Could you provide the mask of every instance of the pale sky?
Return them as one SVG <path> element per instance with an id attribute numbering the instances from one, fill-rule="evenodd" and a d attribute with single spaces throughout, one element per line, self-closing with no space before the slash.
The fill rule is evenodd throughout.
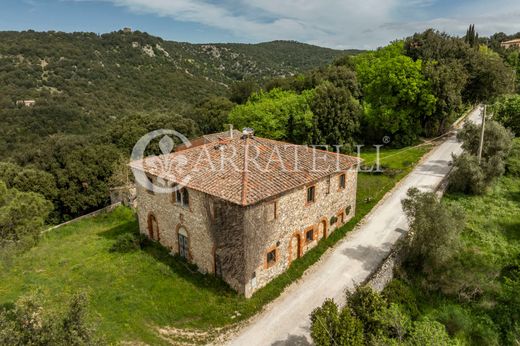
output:
<path id="1" fill-rule="evenodd" d="M 356 48 L 365 49 L 376 48 L 398 38 L 402 38 L 431 27 L 456 35 L 463 35 L 469 24 L 474 24 L 482 37 L 501 31 L 512 34 L 520 31 L 520 0 L 464 0 L 460 1 L 438 0 L 228 0 L 220 1 L 204 0 L 1 0 L 0 21 L 0 30 L 28 30 L 89 31 L 99 33 L 114 31 L 126 26 L 171 40 L 194 42 L 260 42 L 280 39 L 293 40 L 334 48 Z"/>

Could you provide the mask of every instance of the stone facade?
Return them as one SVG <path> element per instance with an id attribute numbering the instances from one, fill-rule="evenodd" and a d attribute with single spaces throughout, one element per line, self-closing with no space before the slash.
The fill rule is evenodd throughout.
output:
<path id="1" fill-rule="evenodd" d="M 193 189 L 188 189 L 190 205 L 186 206 L 176 202 L 175 195 L 148 192 L 144 187 L 137 186 L 137 205 L 139 224 L 141 232 L 160 242 L 174 254 L 178 254 L 180 249 L 179 233 L 187 236 L 189 251 L 187 260 L 197 265 L 201 272 L 214 274 L 220 277 L 238 292 L 250 297 L 254 292 L 285 271 L 293 261 L 318 244 L 319 240 L 329 235 L 340 225 L 351 219 L 355 213 L 357 178 L 357 171 L 355 167 L 350 170 L 325 177 L 311 184 L 296 188 L 252 205 L 242 206 Z M 314 202 L 307 202 L 307 188 L 314 185 L 315 197 Z M 345 188 L 340 187 L 340 175 L 345 173 Z M 335 217 L 336 223 L 330 223 Z"/>

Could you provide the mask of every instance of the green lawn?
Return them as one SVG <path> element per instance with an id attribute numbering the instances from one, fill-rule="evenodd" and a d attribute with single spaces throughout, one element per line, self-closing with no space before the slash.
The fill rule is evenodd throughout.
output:
<path id="1" fill-rule="evenodd" d="M 0 304 L 14 302 L 20 295 L 36 290 L 42 291 L 48 309 L 60 309 L 74 292 L 85 291 L 90 299 L 89 316 L 109 342 L 125 341 L 141 341 L 153 344 L 166 344 L 157 331 L 160 327 L 197 329 L 208 335 L 179 335 L 172 337 L 177 341 L 189 339 L 203 343 L 216 334 L 219 328 L 229 326 L 258 312 L 265 304 L 278 296 L 286 286 L 295 280 L 327 250 L 352 229 L 359 220 L 364 217 L 388 190 L 412 169 L 414 164 L 428 151 L 430 147 L 421 147 L 398 153 L 394 150 L 381 151 L 383 165 L 392 169 L 390 174 L 359 173 L 357 212 L 355 218 L 298 260 L 294 261 L 290 269 L 258 292 L 249 300 L 236 294 L 220 281 L 212 277 L 199 274 L 193 268 L 170 256 L 160 247 L 152 245 L 142 250 L 129 253 L 112 253 L 108 251 L 118 235 L 127 232 L 134 232 L 138 229 L 135 215 L 129 209 L 121 207 L 110 213 L 76 222 L 47 233 L 38 245 L 9 263 L 2 263 L 0 278 Z M 374 153 L 369 152 L 362 155 L 367 162 L 374 158 Z"/>

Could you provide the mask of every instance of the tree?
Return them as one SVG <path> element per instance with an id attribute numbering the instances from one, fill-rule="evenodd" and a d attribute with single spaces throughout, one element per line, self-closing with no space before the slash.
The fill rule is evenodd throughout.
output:
<path id="1" fill-rule="evenodd" d="M 481 194 L 485 192 L 487 186 L 485 174 L 481 166 L 479 165 L 477 157 L 468 153 L 464 153 L 453 158 L 453 169 L 449 177 L 449 182 L 448 189 L 453 192 L 459 192 L 467 194 Z"/>
<path id="2" fill-rule="evenodd" d="M 492 107 L 492 111 L 494 116 L 493 118 L 507 128 L 509 128 L 515 135 L 520 136 L 520 95 L 509 95 L 498 98 Z"/>
<path id="3" fill-rule="evenodd" d="M 315 94 L 311 102 L 311 109 L 314 115 L 313 144 L 341 145 L 353 143 L 353 139 L 359 128 L 359 121 L 362 111 L 360 104 L 352 95 L 348 89 L 334 86 L 331 82 L 325 82 L 315 89 Z"/>
<path id="4" fill-rule="evenodd" d="M 42 195 L 32 192 L 21 192 L 15 189 L 9 189 L 4 182 L 0 181 L 0 247 L 5 247 L 11 245 L 17 246 L 23 243 L 23 245 L 32 245 L 38 239 L 46 219 L 52 208 L 52 204 L 48 201 L 44 199 Z"/>
<path id="5" fill-rule="evenodd" d="M 508 155 L 512 145 L 512 140 L 513 136 L 511 132 L 506 129 L 496 121 L 490 120 L 485 123 L 484 142 L 482 153 L 482 157 L 486 159 L 495 156 L 505 159 Z M 477 156 L 479 147 L 481 130 L 482 126 L 470 122 L 466 122 L 462 130 L 457 135 L 457 139 L 462 142 L 462 148 L 469 153 Z"/>
<path id="6" fill-rule="evenodd" d="M 43 309 L 41 299 L 38 294 L 32 294 L 18 299 L 13 308 L 0 308 L 0 344 L 5 345 L 32 345 L 36 346 L 53 345 L 65 345 L 78 346 L 99 345 L 103 341 L 95 336 L 95 330 L 86 321 L 86 297 L 82 294 L 78 294 L 74 295 L 69 303 L 68 310 L 63 316 L 49 313 Z"/>
<path id="7" fill-rule="evenodd" d="M 296 143 L 304 143 L 308 142 L 313 116 L 309 104 L 313 96 L 313 91 L 308 91 L 298 94 L 294 92 L 274 89 L 268 92 L 261 91 L 252 95 L 246 104 L 237 106 L 230 112 L 228 121 L 238 128 L 248 127 L 252 127 L 257 135 L 263 137 L 280 140 L 286 140 Z"/>
<path id="8" fill-rule="evenodd" d="M 423 63 L 423 74 L 430 84 L 431 89 L 436 98 L 435 109 L 431 116 L 424 117 L 421 122 L 426 136 L 437 136 L 446 132 L 449 128 L 452 122 L 460 113 L 463 109 L 463 103 L 462 94 L 466 85 L 468 76 L 464 67 L 458 60 L 449 60 L 441 63 L 435 60 L 431 60 Z"/>
<path id="9" fill-rule="evenodd" d="M 392 303 L 386 308 L 380 312 L 380 318 L 384 325 L 386 329 L 386 334 L 390 337 L 396 339 L 400 342 L 404 341 L 405 337 L 411 329 L 411 322 L 410 318 L 403 310 L 398 304 Z"/>
<path id="10" fill-rule="evenodd" d="M 364 96 L 367 121 L 370 127 L 376 130 L 379 135 L 387 134 L 391 136 L 395 144 L 408 145 L 414 142 L 421 133 L 421 122 L 431 116 L 435 109 L 436 97 L 432 94 L 430 82 L 422 75 L 422 60 L 414 61 L 410 58 L 402 54 L 403 42 L 398 42 L 375 52 L 361 55 L 356 58 L 356 70 L 361 83 Z"/>
<path id="11" fill-rule="evenodd" d="M 429 192 L 421 192 L 416 188 L 410 188 L 407 193 L 407 198 L 402 201 L 403 209 L 408 219 L 409 225 L 409 236 L 403 245 L 403 251 L 405 255 L 405 260 L 408 265 L 412 265 L 423 272 L 431 279 L 434 277 L 434 273 L 442 268 L 454 254 L 458 247 L 458 236 L 464 226 L 464 214 L 459 208 L 448 208 L 440 202 L 435 193 Z"/>
<path id="12" fill-rule="evenodd" d="M 474 24 L 471 24 L 468 29 L 466 34 L 464 38 L 465 42 L 471 46 L 472 48 L 478 47 L 478 33 L 476 33 Z"/>
<path id="13" fill-rule="evenodd" d="M 188 115 L 192 119 L 196 122 L 201 132 L 206 134 L 224 131 L 228 115 L 234 105 L 233 103 L 226 98 L 222 97 L 212 97 L 197 105 Z"/>
<path id="14" fill-rule="evenodd" d="M 353 316 L 348 305 L 339 311 L 338 307 L 332 299 L 326 299 L 322 306 L 315 309 L 311 314 L 311 336 L 315 344 L 319 346 L 352 345 L 360 345 L 364 344 L 363 326 L 359 320 Z"/>
<path id="15" fill-rule="evenodd" d="M 257 92 L 259 88 L 257 84 L 252 80 L 244 80 L 242 81 L 236 82 L 231 86 L 230 95 L 230 100 L 235 103 L 240 104 L 244 104 L 253 93 Z"/>
<path id="16" fill-rule="evenodd" d="M 384 327 L 379 314 L 386 308 L 386 303 L 379 293 L 375 292 L 371 287 L 367 286 L 356 287 L 355 292 L 347 292 L 346 296 L 347 302 L 355 316 L 363 323 L 365 336 L 376 335 L 380 333 Z"/>

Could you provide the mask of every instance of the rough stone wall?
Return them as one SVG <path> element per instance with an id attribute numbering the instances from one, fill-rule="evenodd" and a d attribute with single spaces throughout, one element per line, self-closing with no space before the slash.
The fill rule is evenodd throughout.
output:
<path id="1" fill-rule="evenodd" d="M 341 212 L 345 223 L 354 216 L 357 185 L 357 170 L 346 171 L 346 188 L 339 189 L 339 174 L 333 175 L 329 178 L 322 179 L 314 184 L 316 189 L 314 202 L 307 204 L 307 186 L 296 189 L 252 206 L 244 207 L 222 200 L 194 190 L 189 190 L 190 201 L 189 209 L 173 202 L 170 194 L 149 193 L 143 187 L 137 186 L 137 211 L 141 233 L 148 235 L 148 217 L 152 212 L 158 223 L 161 244 L 171 250 L 172 254 L 178 253 L 178 239 L 177 230 L 181 225 L 188 232 L 190 261 L 198 266 L 201 271 L 207 273 L 215 273 L 215 257 L 219 259 L 220 276 L 235 290 L 249 297 L 257 290 L 285 271 L 293 260 L 291 239 L 300 236 L 300 247 L 296 252 L 301 255 L 318 244 L 320 239 L 331 234 L 341 223 Z M 267 251 L 276 249 L 277 261 L 269 267 L 266 260 Z M 312 241 L 306 241 L 305 231 L 313 228 L 315 236 Z M 276 202 L 276 218 L 272 218 L 273 202 Z M 336 224 L 330 225 L 331 217 L 338 217 Z M 350 206 L 350 212 L 346 216 L 345 209 Z M 320 223 L 324 224 L 326 232 L 320 227 Z"/>
<path id="2" fill-rule="evenodd" d="M 137 188 L 137 210 L 140 232 L 148 236 L 149 235 L 148 224 L 148 218 L 151 212 L 155 216 L 159 230 L 159 242 L 164 246 L 170 250 L 172 254 L 177 254 L 179 250 L 178 243 L 178 236 L 177 231 L 182 225 L 188 234 L 188 238 L 190 261 L 198 266 L 200 271 L 205 273 L 214 271 L 213 251 L 214 247 L 213 238 L 210 230 L 208 226 L 210 223 L 206 209 L 206 194 L 193 190 L 189 189 L 189 207 L 185 207 L 172 201 L 172 195 L 168 193 L 158 193 L 152 194 L 146 191 L 146 189 L 138 185 Z"/>
<path id="3" fill-rule="evenodd" d="M 327 237 L 340 225 L 340 213 L 344 213 L 343 217 L 344 223 L 350 220 L 355 214 L 355 207 L 357 184 L 357 170 L 346 171 L 346 185 L 345 189 L 339 189 L 339 174 L 330 176 L 330 190 L 329 186 L 329 179 L 325 178 L 315 183 L 316 191 L 314 203 L 307 203 L 307 186 L 296 189 L 279 197 L 247 208 L 245 215 L 244 226 L 246 265 L 246 281 L 245 294 L 248 298 L 254 292 L 285 271 L 293 260 L 291 239 L 300 235 L 300 255 L 317 245 L 319 240 L 323 238 L 323 231 L 320 232 L 320 222 L 326 223 Z M 276 248 L 277 260 L 274 265 L 268 266 L 266 262 L 267 252 Z M 268 213 L 272 211 L 268 203 L 277 202 L 277 218 L 268 222 L 269 217 Z M 306 243 L 305 230 L 314 229 L 315 239 Z M 338 219 L 335 225 L 330 226 L 330 220 L 335 215 Z M 346 216 L 345 209 L 350 205 L 350 212 Z"/>

